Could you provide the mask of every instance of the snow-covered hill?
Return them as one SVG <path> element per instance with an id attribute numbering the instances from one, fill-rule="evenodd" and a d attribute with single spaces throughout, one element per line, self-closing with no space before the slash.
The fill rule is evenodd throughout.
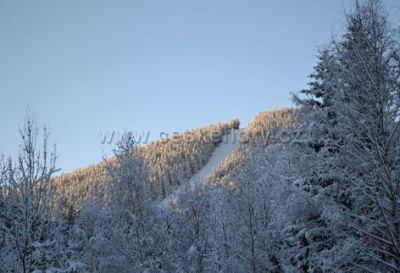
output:
<path id="1" fill-rule="evenodd" d="M 195 174 L 194 174 L 190 180 L 179 187 L 168 196 L 160 203 L 160 208 L 165 209 L 169 206 L 170 202 L 176 200 L 177 197 L 187 189 L 201 182 L 215 171 L 220 163 L 221 163 L 232 153 L 239 147 L 240 143 L 240 136 L 243 129 L 232 129 L 229 133 L 224 136 L 221 143 L 219 145 L 215 150 L 206 164 Z"/>

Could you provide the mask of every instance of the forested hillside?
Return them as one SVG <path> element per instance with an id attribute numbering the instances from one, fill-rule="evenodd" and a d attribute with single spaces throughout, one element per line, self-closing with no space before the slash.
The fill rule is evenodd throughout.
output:
<path id="1" fill-rule="evenodd" d="M 112 158 L 98 164 L 56 178 L 56 155 L 47 143 L 47 132 L 43 131 L 43 144 L 39 143 L 39 132 L 29 118 L 21 131 L 22 141 L 20 154 L 16 161 L 2 159 L 0 166 L 0 272 L 103 273 L 170 272 L 223 273 L 329 273 L 400 272 L 400 47 L 398 34 L 389 24 L 379 1 L 367 0 L 356 4 L 353 11 L 346 16 L 346 28 L 343 35 L 333 40 L 321 49 L 307 88 L 292 95 L 296 108 L 285 108 L 259 113 L 242 132 L 240 143 L 224 161 L 217 162 L 213 173 L 196 183 L 186 183 L 205 166 L 230 129 L 240 127 L 236 120 L 186 132 L 176 137 L 141 147 L 128 135 L 119 141 Z M 174 202 L 160 206 L 174 192 Z"/>
<path id="2" fill-rule="evenodd" d="M 187 182 L 208 160 L 214 150 L 222 140 L 223 136 L 227 134 L 230 130 L 239 128 L 239 120 L 232 120 L 225 123 L 219 123 L 206 126 L 202 128 L 189 131 L 158 141 L 153 142 L 144 146 L 134 146 L 132 152 L 142 160 L 147 170 L 146 183 L 149 183 L 149 187 L 152 198 L 165 198 L 167 193 L 183 183 Z M 78 210 L 87 197 L 95 198 L 103 196 L 109 178 L 109 168 L 113 163 L 114 158 L 110 158 L 103 162 L 56 177 L 55 179 L 57 195 L 62 203 L 69 209 Z M 131 135 L 127 134 L 122 141 L 135 141 Z"/>
<path id="3" fill-rule="evenodd" d="M 298 131 L 299 114 L 297 109 L 282 108 L 277 110 L 259 113 L 255 117 L 242 132 L 241 139 L 241 144 L 238 150 L 233 153 L 223 162 L 222 162 L 211 176 L 207 178 L 207 183 L 233 183 L 230 177 L 235 171 L 241 169 L 240 163 L 244 161 L 249 155 L 256 147 L 263 154 L 270 145 L 289 141 L 295 137 L 299 132 Z"/>

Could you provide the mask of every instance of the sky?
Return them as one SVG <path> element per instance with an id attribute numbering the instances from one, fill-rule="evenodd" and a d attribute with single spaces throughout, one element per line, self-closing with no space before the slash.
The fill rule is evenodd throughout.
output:
<path id="1" fill-rule="evenodd" d="M 290 94 L 305 87 L 316 60 L 318 49 L 343 31 L 345 20 L 343 14 L 354 1 L 340 0 L 59 0 L 0 0 L 0 154 L 15 156 L 19 145 L 18 130 L 28 109 L 33 118 L 50 129 L 52 142 L 57 144 L 58 166 L 64 172 L 100 161 L 104 155 L 109 153 L 116 138 L 126 131 L 149 134 L 152 141 L 158 139 L 161 132 L 169 134 L 239 117 L 244 127 L 258 112 L 291 105 Z M 400 4 L 395 0 L 383 0 L 391 19 L 400 18 Z"/>

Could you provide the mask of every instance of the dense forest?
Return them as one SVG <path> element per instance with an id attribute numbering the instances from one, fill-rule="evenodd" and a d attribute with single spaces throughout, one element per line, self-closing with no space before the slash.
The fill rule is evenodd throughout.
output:
<path id="1" fill-rule="evenodd" d="M 199 183 L 189 185 L 190 178 L 204 167 L 230 131 L 239 129 L 239 120 L 211 125 L 143 146 L 138 145 L 128 133 L 117 143 L 113 156 L 98 164 L 57 177 L 56 155 L 48 141 L 47 130 L 41 131 L 28 116 L 21 131 L 20 155 L 14 160 L 3 157 L 0 162 L 0 272 L 93 273 L 168 272 L 283 273 L 400 272 L 400 55 L 399 32 L 390 25 L 379 0 L 366 0 L 355 4 L 352 12 L 346 15 L 346 27 L 342 35 L 321 48 L 308 87 L 293 94 L 294 108 L 286 108 L 260 113 L 242 130 L 239 147 L 220 163 L 213 172 Z M 174 200 L 165 205 L 159 205 L 182 186 Z"/>

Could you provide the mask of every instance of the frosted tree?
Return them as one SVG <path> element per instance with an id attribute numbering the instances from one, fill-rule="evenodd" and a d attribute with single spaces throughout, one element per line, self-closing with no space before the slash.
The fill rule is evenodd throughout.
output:
<path id="1" fill-rule="evenodd" d="M 107 187 L 101 199 L 88 200 L 81 212 L 78 224 L 86 235 L 82 239 L 90 238 L 83 242 L 86 246 L 83 252 L 83 261 L 88 264 L 89 269 L 93 272 L 151 272 L 155 262 L 151 253 L 153 249 L 151 232 L 150 201 L 151 196 L 148 187 L 146 169 L 142 159 L 136 156 L 134 139 L 128 134 L 119 142 L 113 158 L 107 160 L 108 170 L 110 179 Z"/>
<path id="2" fill-rule="evenodd" d="M 181 250 L 184 258 L 182 262 L 183 267 L 182 269 L 186 272 L 201 273 L 206 272 L 210 265 L 208 260 L 211 249 L 210 240 L 211 239 L 208 235 L 208 219 L 210 211 L 208 189 L 205 188 L 199 185 L 192 188 L 187 192 L 181 196 L 175 206 L 181 210 L 178 216 L 184 224 L 184 226 L 175 226 L 177 234 L 183 235 L 178 242 L 184 246 Z"/>
<path id="3" fill-rule="evenodd" d="M 389 28 L 378 1 L 371 0 L 361 3 L 357 3 L 354 12 L 348 16 L 347 31 L 342 40 L 333 42 L 330 56 L 334 56 L 333 63 L 322 57 L 323 66 L 317 66 L 316 72 L 320 81 L 318 85 L 311 85 L 310 92 L 316 101 L 308 116 L 310 126 L 304 128 L 306 134 L 305 143 L 318 144 L 318 148 L 312 156 L 316 164 L 303 174 L 311 185 L 311 189 L 317 192 L 317 196 L 326 196 L 326 200 L 320 200 L 326 205 L 320 217 L 329 223 L 335 223 L 334 242 L 328 249 L 334 250 L 345 258 L 335 267 L 362 272 L 398 272 L 399 268 L 398 237 L 398 156 L 399 86 L 399 66 L 395 43 L 391 37 Z M 324 266 L 332 262 L 337 254 L 331 254 L 325 260 Z M 300 101 L 304 109 L 310 109 L 309 99 Z M 321 259 L 328 251 L 315 254 Z M 326 77 L 326 71 L 334 77 Z M 326 89 L 334 92 L 324 93 Z M 328 227 L 324 232 L 330 232 Z M 320 67 L 330 68 L 325 70 Z"/>
<path id="4" fill-rule="evenodd" d="M 39 129 L 31 118 L 27 117 L 23 126 L 20 130 L 21 142 L 20 151 L 16 163 L 10 159 L 2 162 L 1 186 L 0 204 L 1 202 L 0 227 L 2 238 L 1 258 L 2 270 L 9 272 L 39 272 L 53 268 L 63 267 L 64 258 L 57 249 L 57 242 L 59 227 L 56 211 L 57 206 L 54 202 L 54 189 L 50 179 L 57 170 L 55 164 L 56 157 L 55 150 L 48 150 L 48 132 L 43 128 L 42 144 L 39 140 Z"/>
<path id="5" fill-rule="evenodd" d="M 359 258 L 354 264 L 363 270 L 367 267 L 371 271 L 381 270 L 388 272 L 400 272 L 399 232 L 398 197 L 399 144 L 400 80 L 399 63 L 394 42 L 390 35 L 389 28 L 378 1 L 371 0 L 363 4 L 357 4 L 354 14 L 348 16 L 348 30 L 343 42 L 338 44 L 343 81 L 342 86 L 335 98 L 338 112 L 338 133 L 342 136 L 343 144 L 338 157 L 347 165 L 342 167 L 347 180 L 351 183 L 354 226 L 360 239 Z"/>

